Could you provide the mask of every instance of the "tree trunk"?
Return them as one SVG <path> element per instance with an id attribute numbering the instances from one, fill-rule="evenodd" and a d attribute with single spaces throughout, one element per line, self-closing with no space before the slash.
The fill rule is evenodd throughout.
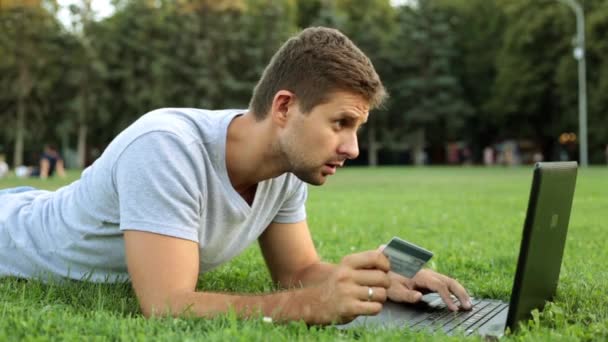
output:
<path id="1" fill-rule="evenodd" d="M 25 118 L 27 109 L 26 106 L 26 99 L 30 92 L 32 86 L 27 66 L 24 61 L 20 61 L 19 66 L 19 79 L 18 83 L 19 85 L 17 109 L 17 115 L 15 136 L 14 159 L 13 165 L 15 167 L 23 165 L 24 144 L 25 136 Z"/>
<path id="2" fill-rule="evenodd" d="M 413 135 L 412 145 L 414 164 L 417 166 L 422 166 L 426 163 L 426 158 L 424 149 L 425 143 L 425 132 L 424 128 L 419 128 Z"/>
<path id="3" fill-rule="evenodd" d="M 86 143 L 88 131 L 88 126 L 84 123 L 81 122 L 79 125 L 78 134 L 77 152 L 78 156 L 78 167 L 82 169 L 86 164 Z"/>
<path id="4" fill-rule="evenodd" d="M 78 168 L 83 169 L 86 164 L 86 158 L 88 127 L 87 123 L 88 95 L 87 83 L 88 77 L 84 77 L 81 88 L 82 90 L 80 96 L 80 109 L 78 124 L 78 126 L 77 157 L 78 155 L 77 164 Z"/>
<path id="5" fill-rule="evenodd" d="M 370 120 L 368 128 L 368 166 L 378 166 L 378 158 L 377 154 L 380 147 L 376 139 L 376 124 L 374 120 Z"/>
<path id="6" fill-rule="evenodd" d="M 25 116 L 25 102 L 23 96 L 20 95 L 18 100 L 17 111 L 16 130 L 14 150 L 14 154 L 13 165 L 16 169 L 17 166 L 23 165 L 24 144 Z"/>

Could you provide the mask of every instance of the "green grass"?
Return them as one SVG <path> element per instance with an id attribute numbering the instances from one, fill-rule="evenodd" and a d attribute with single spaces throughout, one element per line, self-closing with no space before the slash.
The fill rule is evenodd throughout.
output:
<path id="1" fill-rule="evenodd" d="M 344 254 L 375 248 L 396 234 L 436 252 L 430 267 L 459 279 L 473 295 L 480 297 L 490 296 L 508 300 L 511 289 L 531 179 L 531 168 L 381 168 L 373 169 L 353 168 L 341 170 L 324 187 L 310 187 L 307 209 L 315 243 L 325 260 L 338 261 Z M 414 340 L 436 340 L 437 336 L 405 331 L 341 331 L 331 328 L 308 327 L 301 323 L 278 325 L 262 323 L 258 320 L 241 321 L 229 315 L 214 320 L 165 318 L 147 320 L 142 317 L 129 284 L 105 285 L 71 282 L 60 285 L 13 279 L 0 279 L 0 340 L 186 340 L 391 340 L 403 338 Z M 608 255 L 606 222 L 608 203 L 608 168 L 591 168 L 579 172 L 568 237 L 556 300 L 517 333 L 505 340 L 608 340 Z M 200 290 L 252 293 L 271 291 L 272 286 L 257 246 L 252 246 L 238 258 L 201 278 Z M 79 176 L 71 172 L 67 180 L 28 180 L 27 184 L 42 188 L 55 189 Z M 12 178 L 0 180 L 0 188 L 23 185 L 23 181 Z"/>

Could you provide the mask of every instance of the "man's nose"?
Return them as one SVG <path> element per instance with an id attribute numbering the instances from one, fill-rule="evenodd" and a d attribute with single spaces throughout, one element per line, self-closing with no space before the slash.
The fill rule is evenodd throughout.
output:
<path id="1" fill-rule="evenodd" d="M 359 154 L 358 141 L 356 134 L 355 135 L 349 136 L 340 146 L 338 152 L 343 155 L 344 155 L 348 158 L 346 159 L 353 159 L 357 158 Z"/>

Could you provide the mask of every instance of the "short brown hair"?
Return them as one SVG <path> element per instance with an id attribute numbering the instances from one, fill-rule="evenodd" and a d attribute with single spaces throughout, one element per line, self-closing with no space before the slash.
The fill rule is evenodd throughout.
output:
<path id="1" fill-rule="evenodd" d="M 369 102 L 370 109 L 376 108 L 383 102 L 387 95 L 383 85 L 370 60 L 351 40 L 339 31 L 335 29 L 320 27 L 308 28 L 286 41 L 281 48 L 277 51 L 264 71 L 254 90 L 250 104 L 250 108 L 259 120 L 263 119 L 269 111 L 276 92 L 283 89 L 295 93 L 298 98 L 301 109 L 304 113 L 308 113 L 316 106 L 327 101 L 330 93 L 339 90 L 351 92 L 360 95 Z"/>

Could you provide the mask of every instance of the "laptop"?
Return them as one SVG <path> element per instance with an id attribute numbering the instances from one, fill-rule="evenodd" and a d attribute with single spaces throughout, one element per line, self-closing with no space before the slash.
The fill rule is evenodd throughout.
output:
<path id="1" fill-rule="evenodd" d="M 361 316 L 349 323 L 337 327 L 341 329 L 358 327 L 375 328 L 408 328 L 414 331 L 441 331 L 449 335 L 470 335 L 474 334 L 497 337 L 503 336 L 507 328 L 513 331 L 517 329 L 518 323 L 529 319 L 533 309 L 542 310 L 546 302 L 552 300 L 556 292 L 569 221 L 577 173 L 577 162 L 543 162 L 535 164 L 532 184 L 517 267 L 509 304 L 498 300 L 472 298 L 473 309 L 469 311 L 450 312 L 436 292 L 424 295 L 422 301 L 416 304 L 406 304 L 387 301 L 377 316 Z"/>

